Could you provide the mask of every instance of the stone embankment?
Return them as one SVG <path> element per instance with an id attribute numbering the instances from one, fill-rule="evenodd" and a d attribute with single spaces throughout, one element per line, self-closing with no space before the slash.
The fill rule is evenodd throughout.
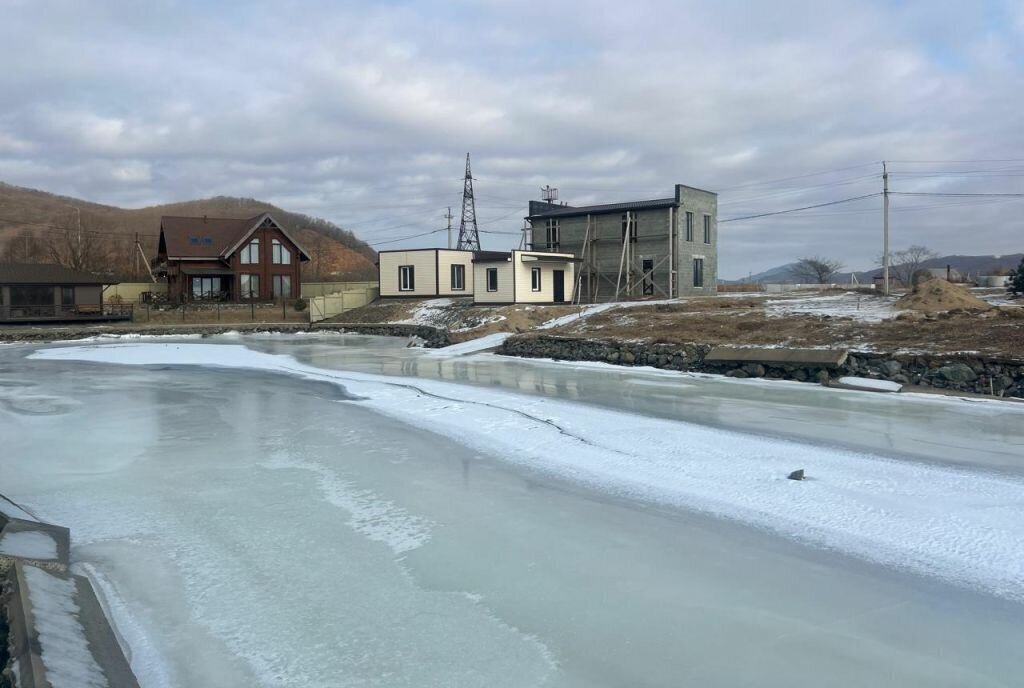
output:
<path id="1" fill-rule="evenodd" d="M 328 331 L 381 336 L 420 337 L 426 347 L 435 348 L 451 344 L 447 331 L 430 326 L 403 324 L 393 324 L 335 323 L 310 325 L 302 323 L 262 324 L 204 325 L 180 325 L 129 327 L 106 326 L 76 327 L 22 327 L 0 328 L 0 341 L 56 341 L 80 339 L 105 335 L 166 336 L 201 335 L 213 335 L 237 332 L 248 334 L 273 333 L 323 332 Z"/>
<path id="2" fill-rule="evenodd" d="M 801 357 L 798 350 L 775 349 L 765 350 L 764 360 L 751 360 L 752 356 L 736 356 L 734 361 L 720 355 L 723 348 L 699 344 L 653 344 L 540 335 L 520 335 L 507 339 L 498 350 L 499 354 L 532 358 L 549 358 L 557 360 L 596 361 L 628 366 L 650 366 L 663 369 L 721 374 L 738 378 L 762 378 L 824 383 L 846 376 L 865 377 L 924 387 L 997 396 L 1024 398 L 1024 358 L 1002 358 L 971 354 L 912 354 L 841 351 L 832 362 L 820 362 L 811 352 L 821 350 L 803 350 L 809 355 Z M 795 354 L 789 357 L 772 354 L 778 351 Z M 708 356 L 714 348 L 716 356 Z"/>

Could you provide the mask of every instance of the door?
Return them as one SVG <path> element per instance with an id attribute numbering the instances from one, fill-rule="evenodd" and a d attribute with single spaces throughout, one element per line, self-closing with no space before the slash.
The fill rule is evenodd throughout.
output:
<path id="1" fill-rule="evenodd" d="M 564 280 L 565 274 L 564 270 L 554 270 L 552 274 L 553 286 L 553 301 L 557 303 L 561 303 L 565 301 L 565 297 Z"/>
<path id="2" fill-rule="evenodd" d="M 653 272 L 654 264 L 654 260 L 650 258 L 644 258 L 642 261 L 643 283 L 643 295 L 648 296 L 654 294 L 654 277 Z"/>

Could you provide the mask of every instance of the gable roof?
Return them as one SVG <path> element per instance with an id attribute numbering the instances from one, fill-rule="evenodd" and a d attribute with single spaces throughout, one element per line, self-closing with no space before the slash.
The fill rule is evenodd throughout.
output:
<path id="1" fill-rule="evenodd" d="M 117 280 L 106 278 L 87 272 L 76 270 L 53 264 L 0 263 L 0 284 L 115 284 Z"/>
<path id="2" fill-rule="evenodd" d="M 225 260 L 268 219 L 293 243 L 299 253 L 300 260 L 308 260 L 309 256 L 281 224 L 276 221 L 269 213 L 265 212 L 253 217 L 244 219 L 228 218 L 166 216 L 161 217 L 161 232 L 164 249 L 168 258 L 189 258 Z"/>

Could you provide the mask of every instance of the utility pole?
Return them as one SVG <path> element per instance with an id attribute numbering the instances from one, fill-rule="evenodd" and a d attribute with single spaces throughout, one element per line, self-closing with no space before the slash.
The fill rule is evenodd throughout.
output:
<path id="1" fill-rule="evenodd" d="M 883 169 L 883 258 L 883 293 L 888 296 L 890 292 L 889 264 L 890 260 L 889 247 L 889 191 L 887 165 L 885 161 L 882 161 Z"/>
<path id="2" fill-rule="evenodd" d="M 452 249 L 452 222 L 451 224 L 452 216 L 450 205 L 447 209 L 447 213 L 445 217 L 447 218 L 447 246 L 449 250 Z"/>
<path id="3" fill-rule="evenodd" d="M 466 162 L 462 211 L 457 247 L 460 250 L 480 251 L 481 249 L 475 210 L 475 203 L 470 164 L 470 156 L 467 152 Z"/>

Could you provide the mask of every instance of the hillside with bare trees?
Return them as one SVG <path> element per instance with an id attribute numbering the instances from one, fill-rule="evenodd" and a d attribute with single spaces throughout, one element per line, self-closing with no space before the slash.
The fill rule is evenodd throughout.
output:
<path id="1" fill-rule="evenodd" d="M 256 199 L 223 196 L 133 209 L 125 209 L 0 183 L 0 261 L 31 263 L 53 263 L 127 280 L 148 279 L 146 261 L 155 257 L 159 234 L 160 217 L 165 215 L 234 217 L 243 219 L 268 210 L 291 232 L 310 255 L 310 261 L 304 265 L 304 278 L 308 280 L 376 279 L 375 251 L 352 233 L 326 220 L 288 211 Z"/>

